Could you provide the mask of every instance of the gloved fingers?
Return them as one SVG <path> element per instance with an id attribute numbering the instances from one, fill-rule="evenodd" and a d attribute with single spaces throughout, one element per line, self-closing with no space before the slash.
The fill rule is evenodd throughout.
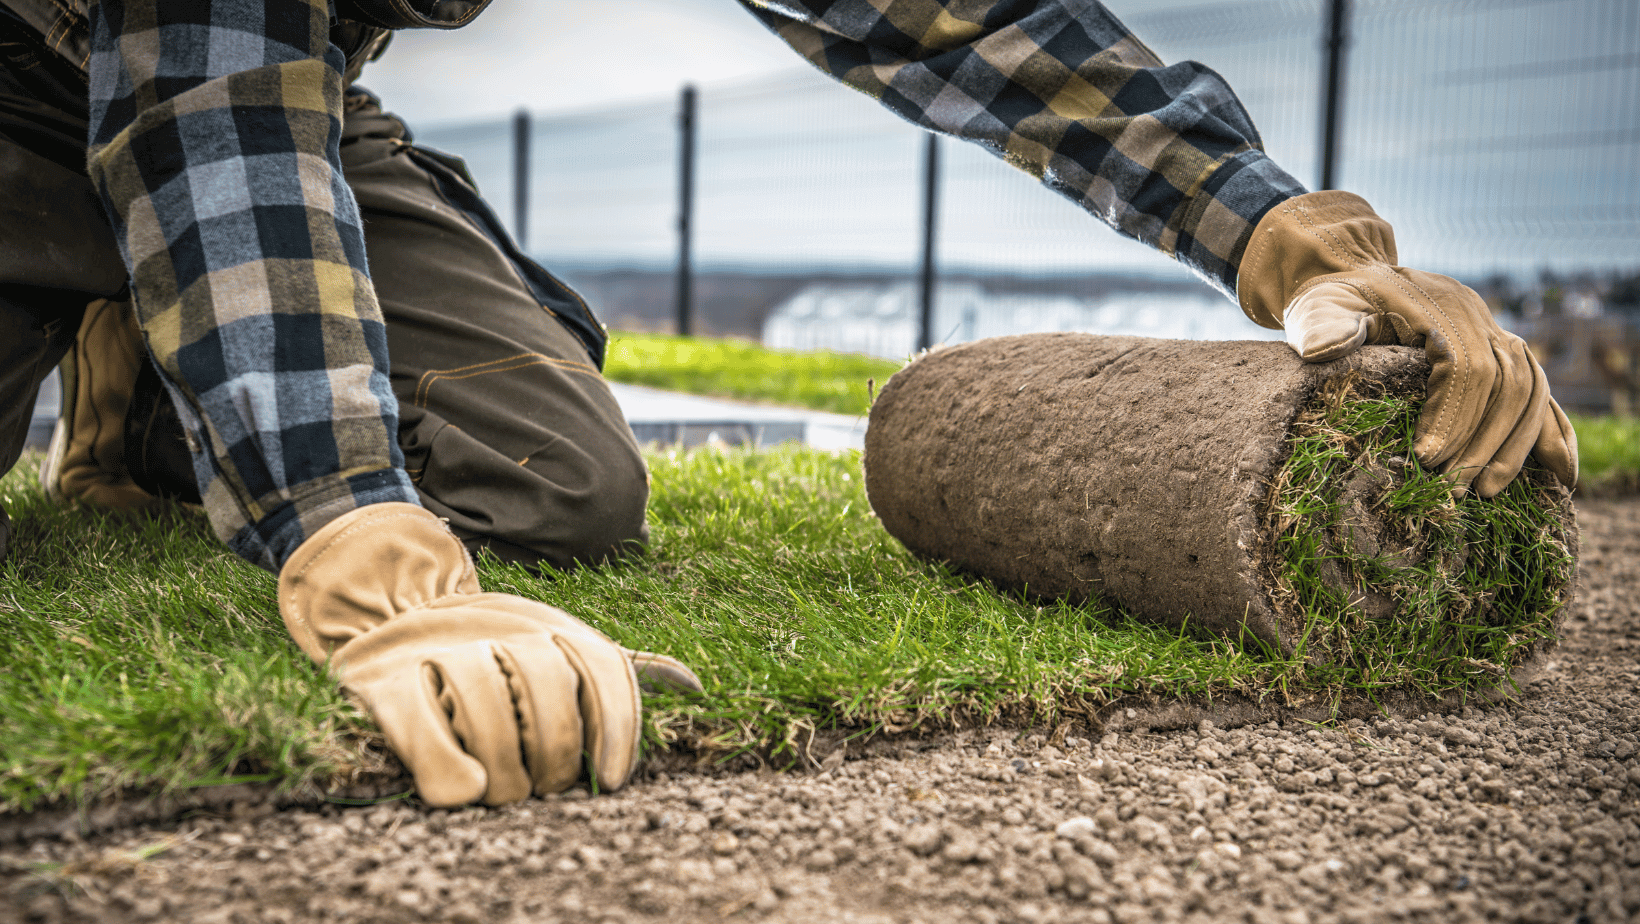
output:
<path id="1" fill-rule="evenodd" d="M 465 751 L 484 767 L 489 782 L 482 796 L 486 805 L 502 805 L 529 797 L 532 784 L 523 764 L 518 717 L 499 646 L 488 640 L 479 640 L 453 647 L 423 670 L 430 693 L 438 699 Z"/>
<path id="2" fill-rule="evenodd" d="M 614 790 L 624 784 L 636 765 L 640 740 L 641 700 L 633 665 L 620 647 L 597 636 L 580 633 L 558 633 L 554 639 L 580 678 L 579 699 L 588 769 L 599 792 Z"/>
<path id="3" fill-rule="evenodd" d="M 522 747 L 534 791 L 538 796 L 561 792 L 574 784 L 581 774 L 584 731 L 578 703 L 578 679 L 574 669 L 559 647 L 544 635 L 540 640 L 513 639 L 496 649 L 496 659 L 507 678 L 516 712 Z"/>
<path id="4" fill-rule="evenodd" d="M 667 692 L 685 692 L 698 693 L 703 692 L 703 685 L 693 671 L 677 659 L 657 653 L 638 651 L 623 648 L 623 652 L 633 663 L 641 689 L 646 693 Z"/>
<path id="5" fill-rule="evenodd" d="M 1570 489 L 1576 485 L 1579 471 L 1578 446 L 1575 430 L 1558 404 L 1550 397 L 1540 434 L 1532 452 L 1539 462 L 1553 472 L 1564 486 Z"/>
<path id="6" fill-rule="evenodd" d="M 1461 495 L 1482 474 L 1483 468 L 1493 461 L 1521 424 L 1531 408 L 1535 366 L 1525 354 L 1523 343 L 1518 354 L 1506 342 L 1482 344 L 1491 357 L 1490 366 L 1496 370 L 1490 391 L 1471 431 L 1454 433 L 1454 442 L 1461 442 L 1461 449 L 1443 465 L 1443 469 L 1455 482 Z M 1542 423 L 1540 418 L 1524 422 L 1529 425 Z M 1529 447 L 1520 449 L 1520 462 Z M 1541 395 L 1538 410 L 1541 415 Z"/>
<path id="7" fill-rule="evenodd" d="M 1543 369 L 1532 359 L 1523 342 L 1516 341 L 1509 351 L 1516 354 L 1514 362 L 1525 365 L 1532 373 L 1532 385 L 1527 404 L 1521 413 L 1515 426 L 1475 479 L 1473 487 L 1480 497 L 1489 498 L 1499 493 L 1515 478 L 1542 432 L 1549 402 L 1549 387 Z"/>
<path id="8" fill-rule="evenodd" d="M 1415 431 L 1414 453 L 1425 467 L 1452 470 L 1447 464 L 1468 446 L 1486 421 L 1489 408 L 1496 406 L 1495 393 L 1499 392 L 1499 368 L 1490 345 L 1483 336 L 1468 336 L 1442 328 L 1427 331 L 1424 335 L 1426 355 L 1431 365 L 1424 405 Z M 1466 486 L 1476 472 L 1462 480 Z M 1499 444 L 1505 436 L 1506 430 L 1496 438 Z"/>
<path id="9" fill-rule="evenodd" d="M 1370 305 L 1353 286 L 1340 282 L 1323 282 L 1303 291 L 1293 299 L 1284 311 L 1284 327 L 1288 344 L 1304 361 L 1315 363 L 1332 361 L 1355 351 L 1372 335 L 1375 325 Z"/>
<path id="10" fill-rule="evenodd" d="M 1492 334 L 1504 335 L 1492 319 L 1488 308 L 1476 293 L 1450 277 L 1382 264 L 1373 264 L 1363 268 L 1389 324 L 1396 330 L 1396 341 L 1405 346 L 1423 346 L 1431 368 L 1424 405 L 1417 427 L 1413 453 L 1426 468 L 1443 468 L 1467 485 L 1479 471 L 1465 471 L 1447 465 L 1467 449 L 1498 405 L 1495 396 L 1519 390 L 1517 382 L 1500 391 L 1500 368 L 1492 346 Z M 1500 446 L 1517 418 L 1511 417 L 1492 442 Z"/>
<path id="11" fill-rule="evenodd" d="M 427 675 L 431 666 L 418 663 L 402 666 L 384 676 L 365 678 L 360 682 L 350 678 L 343 684 L 360 696 L 385 735 L 389 746 L 411 772 L 420 798 L 434 807 L 456 807 L 474 802 L 486 793 L 488 778 L 484 766 L 464 750 L 450 724 L 450 718 L 438 700 L 437 685 Z"/>

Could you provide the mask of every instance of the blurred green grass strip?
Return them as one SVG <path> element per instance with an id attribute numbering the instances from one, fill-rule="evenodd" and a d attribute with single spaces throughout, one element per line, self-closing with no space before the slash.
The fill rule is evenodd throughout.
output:
<path id="1" fill-rule="evenodd" d="M 613 381 L 687 393 L 795 406 L 841 414 L 864 415 L 869 411 L 872 380 L 878 388 L 904 363 L 857 354 L 771 350 L 748 342 L 614 331 L 607 350 L 605 375 Z"/>
<path id="2" fill-rule="evenodd" d="M 1580 467 L 1579 488 L 1590 494 L 1615 493 L 1633 493 L 1640 490 L 1640 418 L 1630 417 L 1569 415 L 1577 435 Z"/>

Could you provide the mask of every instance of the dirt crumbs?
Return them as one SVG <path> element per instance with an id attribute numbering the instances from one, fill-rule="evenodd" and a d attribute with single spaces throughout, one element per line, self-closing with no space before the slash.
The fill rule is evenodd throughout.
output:
<path id="1" fill-rule="evenodd" d="M 899 755 L 832 753 L 817 774 L 655 775 L 611 796 L 574 793 L 499 810 L 429 811 L 409 804 L 290 813 L 244 803 L 228 814 L 79 841 L 48 840 L 0 851 L 0 922 L 612 922 L 686 921 L 1077 922 L 1622 922 L 1640 915 L 1640 501 L 1579 504 L 1583 532 L 1582 593 L 1553 661 L 1513 705 L 1321 728 L 1298 724 L 1080 738 L 983 730 L 911 745 Z"/>

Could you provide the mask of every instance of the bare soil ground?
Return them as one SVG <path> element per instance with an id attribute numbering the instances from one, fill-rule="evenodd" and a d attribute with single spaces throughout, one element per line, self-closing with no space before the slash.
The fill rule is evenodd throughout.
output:
<path id="1" fill-rule="evenodd" d="M 1321 727 L 1301 722 L 1102 735 L 1097 739 L 993 729 L 829 754 L 814 772 L 654 773 L 616 794 L 592 797 L 583 791 L 497 810 L 430 811 L 412 804 L 283 812 L 256 798 L 169 824 L 0 847 L 0 924 L 19 922 L 647 922 L 651 921 L 1112 922 L 1615 922 L 1640 920 L 1640 500 L 1579 502 L 1583 532 L 1580 594 L 1562 645 L 1514 703 Z"/>

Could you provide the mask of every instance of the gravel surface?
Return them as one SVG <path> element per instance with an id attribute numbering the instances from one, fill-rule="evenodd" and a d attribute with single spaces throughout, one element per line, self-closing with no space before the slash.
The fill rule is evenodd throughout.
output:
<path id="1" fill-rule="evenodd" d="M 617 794 L 592 797 L 581 791 L 498 810 L 429 811 L 410 804 L 283 813 L 249 799 L 229 811 L 79 840 L 44 839 L 0 849 L 0 922 L 639 922 L 654 921 L 1109 922 L 1621 922 L 1640 918 L 1640 500 L 1581 502 L 1582 583 L 1565 641 L 1517 702 L 1436 715 L 1349 722 L 1333 728 L 1291 723 L 1082 738 L 993 729 L 826 756 L 812 773 L 656 773 Z"/>

